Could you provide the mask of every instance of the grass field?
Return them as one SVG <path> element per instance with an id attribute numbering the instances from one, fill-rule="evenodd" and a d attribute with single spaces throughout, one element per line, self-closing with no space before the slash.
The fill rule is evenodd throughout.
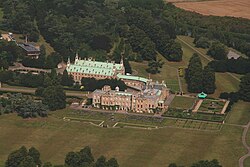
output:
<path id="1" fill-rule="evenodd" d="M 245 102 L 241 101 L 239 101 L 239 102 L 233 105 L 232 109 L 229 113 L 227 119 L 227 121 L 225 122 L 235 124 L 246 125 L 250 120 L 250 103 Z"/>
<path id="2" fill-rule="evenodd" d="M 187 97 L 181 96 L 175 96 L 175 97 L 171 103 L 170 106 L 171 108 L 175 108 L 188 109 L 192 108 L 193 104 L 194 104 L 196 99 L 194 98 Z"/>
<path id="3" fill-rule="evenodd" d="M 239 17 L 250 19 L 250 15 L 249 11 L 250 5 L 250 1 L 248 0 L 236 0 L 238 1 L 232 0 L 210 0 L 195 2 L 187 2 L 183 1 L 185 2 L 179 2 L 173 3 L 178 7 L 189 11 L 193 11 L 204 15 L 226 16 Z"/>
<path id="4" fill-rule="evenodd" d="M 172 162 L 178 162 L 178 164 L 188 165 L 196 161 L 203 159 L 217 159 L 221 162 L 223 166 L 232 167 L 237 166 L 239 157 L 245 153 L 245 151 L 241 143 L 241 137 L 242 129 L 237 127 L 229 127 L 225 126 L 220 132 L 211 132 L 187 130 L 172 128 L 166 128 L 155 130 L 145 130 L 125 128 L 101 128 L 79 122 L 68 122 L 51 116 L 46 119 L 24 120 L 14 115 L 2 115 L 0 118 L 0 127 L 1 131 L 0 136 L 0 162 L 3 163 L 10 151 L 18 148 L 23 145 L 29 147 L 34 146 L 40 150 L 43 161 L 50 161 L 56 164 L 62 164 L 66 153 L 73 150 L 78 150 L 87 145 L 91 145 L 95 157 L 102 155 L 109 157 L 116 157 L 122 167 L 127 166 L 133 167 L 134 166 L 166 166 Z M 177 121 L 180 126 L 185 122 Z"/>
<path id="5" fill-rule="evenodd" d="M 248 157 L 244 162 L 244 166 L 246 167 L 250 167 L 250 157 Z"/>

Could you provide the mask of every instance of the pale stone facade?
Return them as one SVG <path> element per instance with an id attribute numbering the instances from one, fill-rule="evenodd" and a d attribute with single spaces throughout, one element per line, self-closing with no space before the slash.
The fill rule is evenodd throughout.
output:
<path id="1" fill-rule="evenodd" d="M 116 90 L 110 90 L 112 89 L 108 86 L 104 86 L 102 90 L 96 90 L 92 93 L 93 101 L 93 107 L 99 108 L 107 110 L 116 110 L 129 112 L 128 111 L 143 113 L 153 113 L 154 110 L 159 109 L 163 109 L 167 107 L 164 104 L 165 100 L 168 98 L 169 94 L 169 90 L 164 83 L 159 84 L 151 82 L 144 86 L 144 88 L 140 91 L 120 91 L 118 87 Z"/>

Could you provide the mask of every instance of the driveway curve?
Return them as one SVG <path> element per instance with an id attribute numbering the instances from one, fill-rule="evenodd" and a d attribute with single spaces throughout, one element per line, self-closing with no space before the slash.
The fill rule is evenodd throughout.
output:
<path id="1" fill-rule="evenodd" d="M 248 153 L 240 158 L 239 161 L 239 167 L 244 167 L 244 160 L 249 157 L 250 157 L 250 146 L 248 145 L 246 139 L 247 141 L 246 137 L 247 139 L 247 134 L 250 127 L 250 122 L 245 126 L 242 136 L 242 142 L 245 148 L 247 149 Z"/>

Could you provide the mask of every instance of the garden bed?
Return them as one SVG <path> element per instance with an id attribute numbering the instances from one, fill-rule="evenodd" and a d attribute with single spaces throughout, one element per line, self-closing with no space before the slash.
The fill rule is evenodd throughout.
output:
<path id="1" fill-rule="evenodd" d="M 223 108 L 225 104 L 225 102 L 224 101 L 216 100 L 208 99 L 204 99 L 202 103 L 198 110 L 198 112 L 208 113 L 211 114 L 216 113 L 214 114 L 219 114 L 221 113 Z"/>
<path id="2" fill-rule="evenodd" d="M 223 115 L 219 115 L 215 114 L 205 113 L 200 112 L 194 113 L 193 112 L 181 109 L 171 108 L 170 108 L 161 116 L 168 117 L 178 118 L 187 119 L 199 120 L 206 121 L 219 122 L 223 122 L 225 118 L 225 116 Z"/>

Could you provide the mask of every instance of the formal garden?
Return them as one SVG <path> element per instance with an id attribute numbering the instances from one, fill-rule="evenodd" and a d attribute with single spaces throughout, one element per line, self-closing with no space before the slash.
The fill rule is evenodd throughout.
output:
<path id="1" fill-rule="evenodd" d="M 225 100 L 218 100 L 210 99 L 206 99 L 202 101 L 201 105 L 198 110 L 198 112 L 210 113 L 221 114 L 221 113 L 226 102 Z"/>
<path id="2" fill-rule="evenodd" d="M 54 112 L 51 116 L 62 119 L 65 121 L 79 122 L 86 123 L 96 126 L 107 128 L 128 128 L 151 129 L 156 129 L 168 127 L 181 128 L 187 129 L 202 130 L 220 130 L 222 124 L 220 123 L 204 121 L 194 120 L 178 117 L 174 118 L 139 115 L 124 114 L 118 113 L 114 113 L 94 111 L 75 110 L 71 109 L 66 109 Z"/>
<path id="3" fill-rule="evenodd" d="M 211 99 L 199 99 L 192 96 L 175 96 L 168 109 L 162 116 L 165 117 L 179 118 L 188 119 L 199 120 L 215 122 L 222 122 L 226 119 L 226 114 L 221 114 L 226 103 L 226 101 L 225 100 Z"/>

